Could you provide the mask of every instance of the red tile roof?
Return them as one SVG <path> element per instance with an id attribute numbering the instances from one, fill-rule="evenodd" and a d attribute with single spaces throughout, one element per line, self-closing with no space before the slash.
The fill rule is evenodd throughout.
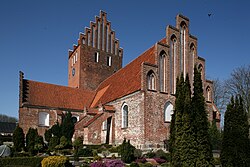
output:
<path id="1" fill-rule="evenodd" d="M 153 45 L 151 48 L 146 51 L 141 55 L 133 61 L 123 68 L 118 71 L 108 78 L 101 83 L 97 89 L 97 93 L 91 105 L 91 107 L 95 107 L 99 104 L 105 104 L 116 99 L 117 99 L 141 89 L 141 65 L 143 62 L 147 62 L 153 64 L 155 64 L 155 48 Z"/>
<path id="2" fill-rule="evenodd" d="M 93 99 L 95 93 L 91 91 L 68 87 L 45 83 L 28 80 L 28 105 L 41 106 L 70 109 L 83 110 L 84 108 L 85 107 L 89 106 Z"/>

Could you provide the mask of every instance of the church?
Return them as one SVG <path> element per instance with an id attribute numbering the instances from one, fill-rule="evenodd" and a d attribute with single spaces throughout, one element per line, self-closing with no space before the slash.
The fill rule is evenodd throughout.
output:
<path id="1" fill-rule="evenodd" d="M 75 130 L 73 138 L 82 137 L 84 144 L 99 144 L 104 143 L 116 145 L 121 144 L 124 138 L 128 139 L 136 148 L 145 149 L 163 148 L 170 135 L 170 128 L 171 116 L 174 110 L 175 99 L 176 79 L 181 73 L 188 74 L 192 86 L 193 78 L 193 70 L 195 65 L 200 69 L 203 82 L 204 95 L 206 102 L 208 121 L 216 120 L 218 128 L 220 123 L 220 113 L 213 102 L 213 82 L 205 78 L 205 59 L 198 56 L 197 49 L 197 38 L 190 34 L 188 18 L 180 14 L 176 16 L 176 26 L 166 26 L 166 36 L 158 41 L 135 59 L 124 67 L 122 67 L 123 51 L 116 36 L 116 32 L 111 27 L 111 22 L 107 20 L 107 13 L 100 11 L 100 15 L 95 17 L 95 21 L 91 22 L 89 27 L 85 28 L 84 33 L 79 34 L 78 42 L 68 54 L 68 86 L 63 86 L 35 81 L 24 78 L 24 73 L 20 71 L 19 82 L 19 126 L 23 128 L 25 135 L 30 127 L 37 129 L 40 135 L 44 135 L 45 131 L 53 126 L 56 122 L 60 123 L 67 112 L 71 112 L 73 121 L 75 122 Z"/>

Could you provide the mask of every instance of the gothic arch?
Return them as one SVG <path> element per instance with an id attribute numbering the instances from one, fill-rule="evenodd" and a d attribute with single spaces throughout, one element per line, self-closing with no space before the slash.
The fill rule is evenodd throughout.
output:
<path id="1" fill-rule="evenodd" d="M 165 103 L 164 108 L 164 122 L 171 122 L 171 120 L 173 112 L 173 107 L 172 103 L 168 101 L 168 102 Z"/>
<path id="2" fill-rule="evenodd" d="M 122 112 L 122 128 L 127 128 L 128 126 L 128 119 L 129 109 L 127 103 L 124 102 L 121 108 Z"/>
<path id="3" fill-rule="evenodd" d="M 150 70 L 147 74 L 147 86 L 148 90 L 156 90 L 156 76 L 153 70 Z"/>
<path id="4" fill-rule="evenodd" d="M 212 95 L 210 86 L 208 86 L 207 85 L 206 90 L 207 101 L 211 102 L 212 99 Z"/>
<path id="5" fill-rule="evenodd" d="M 163 49 L 160 53 L 159 58 L 159 72 L 160 76 L 159 74 L 160 78 L 159 77 L 160 81 L 160 91 L 163 92 L 167 92 L 168 75 L 167 71 L 168 72 L 169 70 L 169 58 L 164 50 Z"/>

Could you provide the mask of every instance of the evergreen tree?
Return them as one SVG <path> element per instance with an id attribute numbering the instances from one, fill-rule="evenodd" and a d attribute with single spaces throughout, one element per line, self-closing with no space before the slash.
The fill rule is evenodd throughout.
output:
<path id="1" fill-rule="evenodd" d="M 45 139 L 49 144 L 49 142 L 52 137 L 52 130 L 50 129 L 46 130 L 45 129 L 45 134 L 44 135 Z"/>
<path id="2" fill-rule="evenodd" d="M 74 133 L 74 123 L 72 119 L 72 115 L 71 112 L 67 112 L 65 117 L 62 122 L 61 127 L 61 134 L 62 134 L 66 137 L 68 141 L 71 141 L 72 138 Z"/>
<path id="3" fill-rule="evenodd" d="M 185 166 L 189 167 L 191 166 L 195 166 L 196 148 L 197 143 L 196 142 L 195 140 L 194 129 L 192 122 L 191 113 L 192 113 L 191 98 L 191 88 L 188 75 L 186 75 L 186 79 L 184 85 L 184 87 L 183 92 L 184 90 L 183 96 L 184 94 L 183 108 L 184 108 L 182 116 L 182 133 L 180 145 L 181 147 L 181 159 L 182 165 L 183 167 Z"/>
<path id="4" fill-rule="evenodd" d="M 119 146 L 119 153 L 121 156 L 121 160 L 126 163 L 130 163 L 134 160 L 135 160 L 134 154 L 135 148 L 134 146 L 130 144 L 130 140 L 129 139 L 127 143 L 126 139 L 125 138 L 122 144 L 122 145 Z"/>
<path id="5" fill-rule="evenodd" d="M 25 136 L 22 128 L 18 125 L 15 129 L 13 133 L 13 140 L 14 146 L 14 150 L 18 152 L 22 151 L 25 147 Z"/>
<path id="6" fill-rule="evenodd" d="M 221 133 L 218 129 L 216 125 L 216 121 L 215 120 L 210 124 L 209 131 L 210 139 L 212 147 L 212 150 L 219 150 L 221 149 L 221 145 L 222 139 Z"/>
<path id="7" fill-rule="evenodd" d="M 223 167 L 249 167 L 250 165 L 250 156 L 249 152 L 250 148 L 250 144 L 248 136 L 249 134 L 248 127 L 247 114 L 244 109 L 243 105 L 243 101 L 241 97 L 235 97 L 237 98 L 232 97 L 231 99 L 231 103 L 228 104 L 227 109 L 225 115 L 224 131 L 222 143 L 221 161 Z"/>
<path id="8" fill-rule="evenodd" d="M 62 129 L 60 124 L 59 123 L 58 121 L 57 123 L 52 126 L 50 130 L 52 131 L 50 132 L 54 135 L 52 136 L 57 136 L 59 138 L 63 137 L 62 136 Z"/>
<path id="9" fill-rule="evenodd" d="M 196 66 L 194 69 L 194 80 L 193 87 L 192 108 L 192 117 L 193 123 L 192 127 L 194 128 L 195 135 L 194 135 L 196 142 L 196 146 L 197 156 L 195 162 L 195 166 L 204 167 L 211 166 L 213 161 L 212 151 L 211 144 L 208 131 L 209 126 L 205 105 L 205 99 L 203 95 L 203 91 L 202 84 L 201 74 L 198 70 Z"/>
<path id="10" fill-rule="evenodd" d="M 37 138 L 38 134 L 37 129 L 29 128 L 29 129 L 26 135 L 26 145 L 28 152 L 30 152 L 33 156 L 35 152 L 35 149 L 34 148 L 36 143 L 35 140 Z"/>
<path id="11" fill-rule="evenodd" d="M 184 78 L 182 74 L 181 76 L 178 80 L 177 78 L 176 87 L 176 97 L 175 104 L 174 123 L 172 120 L 171 130 L 173 134 L 170 134 L 171 152 L 171 163 L 174 167 L 178 167 L 182 165 L 181 162 L 181 149 L 182 131 L 183 133 L 182 129 L 183 125 L 182 126 L 183 121 L 182 120 L 182 116 L 184 108 L 184 104 L 183 101 L 185 100 L 184 95 Z"/>

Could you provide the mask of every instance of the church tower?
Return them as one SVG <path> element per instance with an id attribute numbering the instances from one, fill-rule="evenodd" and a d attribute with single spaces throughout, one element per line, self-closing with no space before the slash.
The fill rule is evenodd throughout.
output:
<path id="1" fill-rule="evenodd" d="M 107 15 L 104 11 L 100 11 L 100 16 L 95 16 L 95 22 L 90 22 L 90 28 L 86 27 L 84 33 L 80 33 L 78 41 L 78 45 L 74 45 L 74 49 L 69 51 L 68 64 L 68 86 L 71 87 L 89 90 L 95 90 L 102 81 L 103 81 L 121 68 L 122 66 L 123 49 L 119 47 L 119 40 L 115 36 L 115 31 L 111 27 L 111 23 L 107 19 Z"/>

